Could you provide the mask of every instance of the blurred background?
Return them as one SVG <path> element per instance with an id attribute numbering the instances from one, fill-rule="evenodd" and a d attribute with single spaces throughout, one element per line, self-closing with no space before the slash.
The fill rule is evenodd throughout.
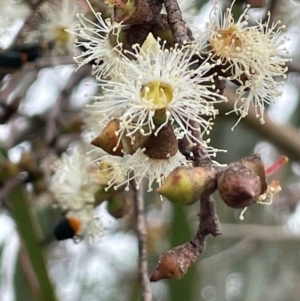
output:
<path id="1" fill-rule="evenodd" d="M 41 170 L 46 174 L 53 159 L 78 144 L 82 128 L 82 108 L 97 90 L 89 65 L 84 66 L 75 73 L 76 66 L 73 61 L 72 47 L 64 41 L 53 44 L 51 33 L 62 28 L 74 28 L 74 16 L 77 11 L 88 9 L 85 1 L 71 2 L 69 7 L 60 9 L 61 1 L 50 1 L 36 0 L 0 0 L 0 207 L 0 300 L 5 301 L 52 301 L 56 300 L 73 301 L 139 301 L 140 297 L 137 275 L 137 242 L 132 214 L 117 220 L 107 213 L 105 202 L 97 208 L 97 213 L 101 216 L 105 230 L 104 236 L 91 243 L 86 240 L 76 244 L 71 240 L 56 242 L 51 231 L 62 214 L 53 208 L 53 198 L 47 189 L 45 181 L 38 179 Z M 270 9 L 273 21 L 280 20 L 287 26 L 282 34 L 290 39 L 285 46 L 293 60 L 289 65 L 288 77 L 282 89 L 284 94 L 266 111 L 266 125 L 261 125 L 252 113 L 232 131 L 238 117 L 234 114 L 226 115 L 232 105 L 231 101 L 219 107 L 220 113 L 210 137 L 212 146 L 228 150 L 216 158 L 219 163 L 228 163 L 256 152 L 261 155 L 266 165 L 271 165 L 282 155 L 289 157 L 289 162 L 267 180 L 280 179 L 282 190 L 269 206 L 256 204 L 248 208 L 244 215 L 244 220 L 240 219 L 241 210 L 229 208 L 215 195 L 217 211 L 223 230 L 223 235 L 215 238 L 208 237 L 205 251 L 181 280 L 162 280 L 151 285 L 155 301 L 259 301 L 263 300 L 282 301 L 298 301 L 300 294 L 300 173 L 300 98 L 300 59 L 299 54 L 300 40 L 300 0 L 261 0 L 243 1 L 237 0 L 234 11 L 238 16 L 247 2 L 254 7 L 249 10 L 250 24 L 255 24 L 255 20 L 264 19 Z M 174 206 L 167 200 L 161 201 L 155 193 L 145 195 L 148 236 L 148 250 L 149 272 L 153 271 L 162 252 L 191 239 L 197 230 L 198 222 L 198 203 L 188 207 Z M 202 29 L 208 21 L 213 1 L 181 1 L 184 16 L 192 28 Z M 28 172 L 34 177 L 26 183 L 27 195 L 17 186 L 23 172 Z M 234 99 L 234 86 L 228 85 L 225 92 L 229 99 Z M 104 12 L 101 0 L 91 2 L 95 9 Z M 223 7 L 229 7 L 230 1 L 219 1 Z M 50 23 L 61 27 L 48 29 Z"/>

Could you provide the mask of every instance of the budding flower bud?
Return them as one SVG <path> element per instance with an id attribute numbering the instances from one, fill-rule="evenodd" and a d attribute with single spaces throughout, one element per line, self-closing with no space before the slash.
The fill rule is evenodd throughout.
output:
<path id="1" fill-rule="evenodd" d="M 150 278 L 150 281 L 154 282 L 163 279 L 179 279 L 186 274 L 188 269 L 193 262 L 198 258 L 199 252 L 196 246 L 189 242 L 184 244 L 183 244 L 165 252 L 161 256 L 158 265 L 153 273 Z"/>
<path id="2" fill-rule="evenodd" d="M 119 128 L 119 121 L 115 119 L 113 119 L 108 123 L 99 136 L 98 136 L 92 140 L 91 144 L 97 147 L 101 148 L 109 154 L 119 156 L 123 156 L 123 152 L 122 151 L 123 147 L 121 141 L 120 143 L 119 138 L 116 134 Z"/>
<path id="3" fill-rule="evenodd" d="M 174 130 L 171 124 L 168 124 L 162 128 L 161 129 L 157 134 L 155 132 L 151 134 L 151 135 L 147 141 L 142 145 L 142 148 L 145 148 L 144 154 L 153 159 L 167 159 L 175 155 L 178 151 L 178 142 L 174 132 Z"/>
<path id="4" fill-rule="evenodd" d="M 114 194 L 108 199 L 107 210 L 109 214 L 117 219 L 119 218 L 123 218 L 125 216 L 130 213 L 131 208 L 131 204 L 129 196 L 125 191 L 117 193 Z"/>
<path id="5" fill-rule="evenodd" d="M 19 167 L 15 164 L 8 160 L 2 161 L 1 159 L 0 164 L 0 181 L 2 181 L 6 180 L 10 178 L 12 178 L 18 175 L 20 171 Z"/>
<path id="6" fill-rule="evenodd" d="M 35 182 L 38 180 L 44 179 L 43 178 L 43 174 L 39 168 L 37 164 L 36 159 L 34 154 L 30 152 L 23 152 L 20 160 L 18 164 L 18 165 L 20 169 L 25 171 L 29 173 L 30 179 Z"/>
<path id="7" fill-rule="evenodd" d="M 261 159 L 259 155 L 256 154 L 232 163 L 224 170 L 220 174 L 218 178 L 218 187 L 220 195 L 223 201 L 229 206 L 235 208 L 243 208 L 257 202 L 259 196 L 265 192 L 267 188 L 265 170 Z"/>
<path id="8" fill-rule="evenodd" d="M 235 208 L 243 208 L 252 204 L 255 203 L 260 194 L 262 193 L 261 188 L 261 182 L 258 176 L 253 172 L 241 164 L 235 168 L 230 168 L 224 171 L 221 175 L 218 180 L 218 186 L 220 195 L 223 201 L 229 206 Z"/>
<path id="9" fill-rule="evenodd" d="M 185 205 L 190 205 L 196 202 L 200 197 L 203 192 L 207 192 L 212 193 L 216 188 L 216 173 L 215 169 L 208 169 L 200 167 L 189 168 L 187 167 L 178 167 L 172 171 L 162 186 L 158 187 L 156 191 L 160 194 L 168 198 L 172 202 L 176 204 Z"/>

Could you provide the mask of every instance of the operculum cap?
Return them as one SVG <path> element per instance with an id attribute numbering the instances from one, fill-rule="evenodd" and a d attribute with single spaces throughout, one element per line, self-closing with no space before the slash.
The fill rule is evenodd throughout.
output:
<path id="1" fill-rule="evenodd" d="M 150 136 L 145 136 L 138 132 L 131 136 L 126 136 L 127 133 L 119 134 L 120 130 L 120 122 L 118 119 L 114 119 L 109 122 L 98 136 L 92 140 L 91 144 L 102 149 L 109 154 L 116 156 L 123 156 L 125 152 L 127 154 L 132 154 L 139 148 L 146 143 Z"/>
<path id="2" fill-rule="evenodd" d="M 119 122 L 117 119 L 113 119 L 107 124 L 101 133 L 97 137 L 92 140 L 91 144 L 97 147 L 99 147 L 109 154 L 115 155 L 118 156 L 123 156 L 123 146 L 117 134 L 116 134 L 119 129 Z"/>
<path id="3" fill-rule="evenodd" d="M 153 159 L 167 159 L 175 155 L 178 151 L 178 142 L 174 132 L 174 130 L 171 124 L 167 124 L 156 134 L 155 132 L 151 134 L 151 135 L 148 140 L 143 143 L 141 147 L 145 149 L 144 154 Z"/>
<path id="4" fill-rule="evenodd" d="M 216 185 L 215 181 L 216 173 L 214 169 L 207 169 L 200 167 L 196 167 L 192 168 L 188 167 L 178 167 L 173 170 L 167 178 L 163 185 L 157 188 L 157 192 L 162 195 L 168 198 L 172 202 L 176 204 L 183 205 L 190 205 L 196 202 L 204 192 L 209 192 L 207 191 L 208 187 L 210 193 L 216 189 Z"/>

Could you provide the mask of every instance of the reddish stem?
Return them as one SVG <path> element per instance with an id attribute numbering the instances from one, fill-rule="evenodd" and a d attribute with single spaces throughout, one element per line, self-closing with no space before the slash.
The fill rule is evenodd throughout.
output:
<path id="1" fill-rule="evenodd" d="M 266 176 L 267 175 L 271 174 L 276 171 L 282 166 L 288 162 L 288 158 L 285 156 L 281 156 L 274 164 L 266 168 L 265 169 Z"/>

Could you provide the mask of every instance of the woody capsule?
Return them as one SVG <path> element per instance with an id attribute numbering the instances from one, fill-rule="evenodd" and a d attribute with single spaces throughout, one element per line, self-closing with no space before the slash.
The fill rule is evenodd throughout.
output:
<path id="1" fill-rule="evenodd" d="M 267 185 L 265 176 L 275 171 L 281 166 L 287 162 L 288 158 L 284 156 L 280 157 L 278 161 L 266 169 L 259 154 L 254 154 L 234 162 L 228 165 L 228 167 L 221 171 L 218 175 L 218 190 L 221 198 L 229 207 L 236 208 L 243 208 L 251 205 L 256 202 L 261 203 L 267 198 L 272 199 L 273 195 L 280 191 L 281 187 L 277 181 L 273 181 L 270 185 Z"/>

